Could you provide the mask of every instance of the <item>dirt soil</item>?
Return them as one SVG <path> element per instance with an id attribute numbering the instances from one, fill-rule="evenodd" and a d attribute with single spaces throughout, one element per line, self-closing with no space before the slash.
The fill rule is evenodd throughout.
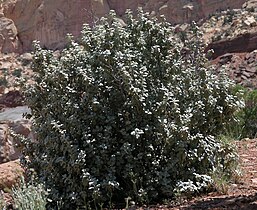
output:
<path id="1" fill-rule="evenodd" d="M 257 139 L 247 139 L 245 140 L 237 141 L 236 144 L 238 147 L 238 152 L 239 152 L 241 168 L 242 172 L 242 176 L 237 184 L 231 184 L 228 189 L 226 194 L 213 193 L 192 199 L 193 200 L 188 201 L 182 205 L 169 208 L 158 208 L 158 209 L 181 210 L 192 210 L 190 209 L 199 210 L 206 210 L 204 209 L 213 210 L 257 210 Z M 151 209 L 156 209 L 155 207 Z"/>

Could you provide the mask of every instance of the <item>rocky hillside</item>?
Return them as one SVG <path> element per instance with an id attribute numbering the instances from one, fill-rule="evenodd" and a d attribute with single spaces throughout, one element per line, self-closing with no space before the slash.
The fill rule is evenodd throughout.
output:
<path id="1" fill-rule="evenodd" d="M 229 76 L 241 85 L 251 88 L 257 88 L 257 0 L 247 1 L 244 8 L 225 11 L 211 15 L 211 17 L 204 22 L 201 27 L 204 34 L 204 39 L 208 46 L 205 50 L 213 49 L 212 62 L 215 66 L 217 71 L 223 68 L 227 69 Z"/>
<path id="2" fill-rule="evenodd" d="M 3 52 L 24 52 L 32 49 L 31 44 L 33 40 L 39 40 L 43 46 L 47 48 L 56 49 L 62 48 L 65 43 L 65 38 L 67 33 L 72 33 L 76 38 L 79 34 L 82 26 L 84 22 L 92 24 L 100 17 L 106 14 L 111 10 L 115 10 L 121 18 L 128 8 L 134 11 L 141 6 L 145 11 L 149 11 L 154 16 L 165 15 L 166 19 L 174 24 L 188 22 L 205 18 L 217 11 L 227 9 L 240 8 L 247 0 L 211 0 L 159 0 L 132 0 L 128 1 L 112 0 L 51 0 L 4 0 L 2 7 L 0 17 L 0 50 Z"/>
<path id="3" fill-rule="evenodd" d="M 32 40 L 39 40 L 45 48 L 57 50 L 62 48 L 65 44 L 66 34 L 71 33 L 78 38 L 83 23 L 93 24 L 102 16 L 114 9 L 122 19 L 128 7 L 134 11 L 140 6 L 154 16 L 165 15 L 168 20 L 182 30 L 186 30 L 186 23 L 193 20 L 200 21 L 201 25 L 201 29 L 204 33 L 204 39 L 208 46 L 205 50 L 214 49 L 213 57 L 210 58 L 210 63 L 213 64 L 218 72 L 223 68 L 227 69 L 230 77 L 238 83 L 251 88 L 257 88 L 257 0 L 226 0 L 222 1 L 218 0 L 131 0 L 124 1 L 118 0 L 10 0 L 4 0 L 0 7 L 0 175 L 7 177 L 13 177 L 6 173 L 1 171 L 2 163 L 15 160 L 19 157 L 20 153 L 14 146 L 16 143 L 10 135 L 11 128 L 16 132 L 30 138 L 34 138 L 33 134 L 30 127 L 31 123 L 22 117 L 22 113 L 29 110 L 22 102 L 22 95 L 16 85 L 18 81 L 30 82 L 30 78 L 32 73 L 30 66 L 32 56 L 29 51 L 32 49 Z M 0 176 L 0 181 L 5 179 Z M 225 10 L 229 8 L 234 10 Z"/>

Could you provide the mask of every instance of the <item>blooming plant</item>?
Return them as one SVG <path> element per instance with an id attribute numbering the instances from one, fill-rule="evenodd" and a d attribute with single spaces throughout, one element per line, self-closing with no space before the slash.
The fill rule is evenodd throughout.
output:
<path id="1" fill-rule="evenodd" d="M 59 203 L 63 203 L 62 209 L 85 209 L 90 206 L 96 209 L 103 205 L 111 208 L 114 203 L 125 203 L 125 199 L 130 198 L 134 201 L 140 203 L 157 201 L 161 198 L 174 196 L 176 192 L 200 191 L 208 186 L 211 181 L 209 174 L 221 161 L 219 150 L 221 144 L 215 137 L 239 105 L 236 97 L 230 91 L 233 84 L 224 76 L 215 76 L 207 68 L 197 26 L 193 25 L 188 37 L 176 35 L 173 29 L 165 20 L 152 19 L 140 10 L 135 18 L 128 10 L 123 24 L 112 11 L 107 18 L 103 18 L 92 28 L 88 25 L 84 25 L 79 43 L 70 38 L 70 44 L 57 57 L 51 50 L 43 50 L 36 42 L 34 58 L 35 83 L 26 91 L 27 104 L 31 107 L 35 131 L 38 138 L 37 142 L 27 142 L 25 148 L 29 166 L 34 168 L 40 178 L 50 190 L 49 195 L 53 202 L 49 204 L 52 208 Z"/>

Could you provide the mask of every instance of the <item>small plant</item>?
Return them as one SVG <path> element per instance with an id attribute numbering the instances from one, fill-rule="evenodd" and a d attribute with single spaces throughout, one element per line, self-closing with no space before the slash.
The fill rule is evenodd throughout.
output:
<path id="1" fill-rule="evenodd" d="M 216 34 L 218 35 L 214 35 L 212 38 L 212 42 L 220 41 L 222 39 L 222 35 L 220 34 Z"/>
<path id="2" fill-rule="evenodd" d="M 245 100 L 245 107 L 242 111 L 243 124 L 243 128 L 244 128 L 242 132 L 243 133 L 243 137 L 256 138 L 257 136 L 257 89 L 253 90 L 245 90 L 244 96 Z"/>
<path id="3" fill-rule="evenodd" d="M 236 93 L 240 93 L 242 96 L 245 102 L 245 106 L 237 112 L 235 114 L 234 119 L 235 119 L 232 123 L 227 125 L 226 131 L 226 135 L 236 139 L 249 138 L 256 138 L 257 134 L 257 91 L 255 88 L 254 90 L 250 90 L 239 85 L 236 85 L 234 91 Z"/>
<path id="4" fill-rule="evenodd" d="M 0 86 L 2 86 L 6 87 L 8 85 L 8 81 L 6 77 L 5 76 L 1 76 L 3 77 L 0 77 Z"/>
<path id="5" fill-rule="evenodd" d="M 231 14 L 232 13 L 227 13 L 229 14 L 225 15 L 223 22 L 223 26 L 227 24 L 231 24 L 233 20 L 233 13 Z"/>
<path id="6" fill-rule="evenodd" d="M 223 22 L 223 26 L 227 24 L 228 22 L 232 22 L 230 21 L 228 16 L 225 16 Z"/>
<path id="7" fill-rule="evenodd" d="M 0 209 L 2 210 L 6 210 L 6 202 L 3 197 L 2 193 L 0 191 Z"/>
<path id="8" fill-rule="evenodd" d="M 20 76 L 21 78 L 22 73 L 22 69 L 19 68 L 15 69 L 12 73 L 12 75 L 19 78 Z"/>
<path id="9" fill-rule="evenodd" d="M 12 195 L 14 202 L 15 208 L 19 210 L 44 210 L 46 209 L 47 199 L 47 193 L 42 184 L 30 183 L 31 184 L 26 183 L 23 177 L 22 176 L 20 183 L 20 185 L 13 188 L 12 191 Z"/>
<path id="10" fill-rule="evenodd" d="M 255 7 L 250 7 L 245 9 L 247 10 L 245 11 L 251 12 L 251 13 L 255 12 Z"/>
<path id="11" fill-rule="evenodd" d="M 238 183 L 239 180 L 242 174 L 241 171 L 239 163 L 239 157 L 237 151 L 237 149 L 234 143 L 234 139 L 224 135 L 221 135 L 217 138 L 219 138 L 222 146 L 220 148 L 220 153 L 223 154 L 219 157 L 220 159 L 219 163 L 220 162 L 221 164 L 216 167 L 212 174 L 212 181 L 213 179 L 212 185 L 214 189 L 221 193 L 227 193 L 230 184 L 233 183 Z"/>

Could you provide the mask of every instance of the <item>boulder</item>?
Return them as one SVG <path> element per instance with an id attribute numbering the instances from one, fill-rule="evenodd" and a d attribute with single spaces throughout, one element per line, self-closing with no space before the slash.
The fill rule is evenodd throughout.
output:
<path id="1" fill-rule="evenodd" d="M 31 129 L 31 122 L 28 120 L 18 120 L 16 121 L 6 121 L 1 123 L 0 126 L 0 164 L 6 162 L 19 159 L 21 156 L 21 147 L 19 139 L 14 138 L 10 135 L 11 131 L 15 133 L 23 136 L 30 139 L 35 140 L 35 136 Z"/>
<path id="2" fill-rule="evenodd" d="M 243 8 L 251 9 L 255 9 L 256 11 L 257 0 L 250 0 L 246 1 L 243 5 Z"/>
<path id="3" fill-rule="evenodd" d="M 249 27 L 249 26 L 252 27 L 253 27 L 257 25 L 257 22 L 253 16 L 248 17 L 247 19 L 243 21 L 245 25 Z"/>
<path id="4" fill-rule="evenodd" d="M 23 53 L 25 54 L 21 54 L 17 59 L 19 61 L 20 61 L 23 66 L 28 66 L 32 63 L 33 57 L 31 53 Z"/>
<path id="5" fill-rule="evenodd" d="M 0 96 L 0 105 L 5 107 L 13 107 L 22 106 L 23 104 L 23 100 L 24 98 L 20 91 L 16 90 L 12 90 L 8 92 L 7 93 Z"/>
<path id="6" fill-rule="evenodd" d="M 24 116 L 24 114 L 29 113 L 30 115 L 31 111 L 28 107 L 29 106 L 17 106 L 19 107 L 9 108 L 3 108 L 5 109 L 1 110 L 0 115 L 0 122 L 3 121 L 7 121 L 7 122 L 23 120 L 25 119 Z"/>
<path id="7" fill-rule="evenodd" d="M 17 160 L 20 156 L 21 155 L 20 150 L 16 147 L 16 143 L 14 139 L 11 137 L 10 132 L 10 128 L 8 124 L 7 123 L 5 124 L 0 124 L 0 164 L 3 163 L 13 160 Z"/>
<path id="8" fill-rule="evenodd" d="M 24 173 L 24 169 L 21 166 L 19 162 L 20 161 L 11 161 L 9 162 L 0 164 L 0 190 L 7 191 L 9 191 L 13 186 L 19 182 L 20 178 Z"/>
<path id="9" fill-rule="evenodd" d="M 32 133 L 31 128 L 31 122 L 28 120 L 17 120 L 19 121 L 10 122 L 9 125 L 13 131 L 17 134 L 19 134 L 23 136 L 28 138 L 32 136 L 31 131 Z"/>

